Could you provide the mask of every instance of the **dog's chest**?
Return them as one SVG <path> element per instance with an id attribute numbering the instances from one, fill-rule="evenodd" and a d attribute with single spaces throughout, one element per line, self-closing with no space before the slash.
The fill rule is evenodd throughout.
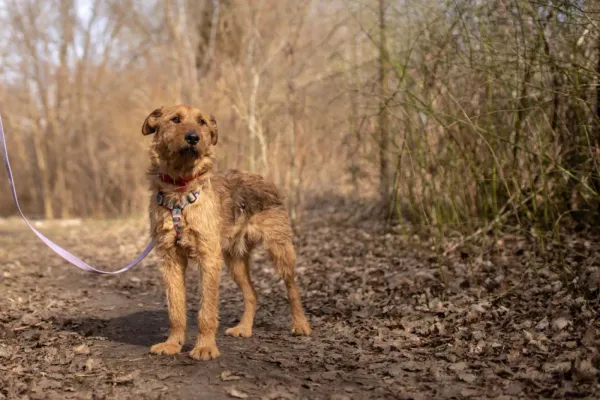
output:
<path id="1" fill-rule="evenodd" d="M 151 206 L 151 219 L 152 233 L 158 245 L 162 247 L 180 246 L 181 247 L 195 247 L 203 242 L 210 241 L 211 238 L 219 236 L 219 222 L 218 213 L 211 195 L 207 193 L 201 193 L 199 197 L 195 202 L 183 207 L 177 207 L 179 199 L 173 195 L 165 200 L 169 207 L 156 203 Z"/>

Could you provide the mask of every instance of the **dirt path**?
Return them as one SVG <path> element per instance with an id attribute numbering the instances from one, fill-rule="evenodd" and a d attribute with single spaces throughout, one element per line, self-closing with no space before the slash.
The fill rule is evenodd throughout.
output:
<path id="1" fill-rule="evenodd" d="M 241 295 L 228 276 L 223 275 L 218 343 L 223 356 L 211 362 L 197 362 L 184 355 L 163 358 L 148 354 L 149 346 L 165 338 L 168 322 L 154 254 L 132 272 L 114 277 L 85 274 L 64 263 L 19 224 L 0 224 L 0 399 L 129 399 L 225 399 L 229 398 L 306 399 L 590 398 L 600 395 L 599 377 L 597 294 L 574 298 L 564 290 L 558 275 L 542 265 L 532 265 L 536 259 L 510 249 L 468 263 L 464 258 L 441 260 L 404 236 L 384 232 L 380 226 L 342 223 L 323 214 L 309 213 L 297 234 L 299 280 L 306 309 L 315 330 L 312 337 L 294 337 L 290 333 L 289 315 L 283 285 L 271 272 L 271 266 L 260 253 L 254 262 L 253 274 L 260 300 L 253 337 L 246 340 L 224 336 L 224 329 L 235 324 L 242 311 Z M 145 224 L 139 221 L 114 221 L 67 227 L 46 226 L 45 232 L 93 265 L 105 268 L 122 266 L 146 244 Z M 199 305 L 194 271 L 188 278 L 189 330 L 187 352 L 195 336 L 195 314 Z"/>

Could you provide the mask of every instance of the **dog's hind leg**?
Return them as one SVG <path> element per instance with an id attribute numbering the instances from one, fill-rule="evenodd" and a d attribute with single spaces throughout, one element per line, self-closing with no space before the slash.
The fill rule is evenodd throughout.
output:
<path id="1" fill-rule="evenodd" d="M 283 279 L 286 287 L 291 310 L 292 320 L 292 333 L 299 335 L 310 335 L 311 329 L 302 307 L 299 291 L 295 279 L 295 274 L 296 254 L 291 240 L 278 240 L 273 240 L 264 242 L 264 246 L 269 253 L 275 265 L 277 271 Z"/>
<path id="2" fill-rule="evenodd" d="M 249 267 L 250 257 L 250 253 L 248 252 L 242 256 L 237 256 L 227 253 L 225 255 L 225 262 L 235 282 L 241 290 L 243 295 L 244 307 L 243 314 L 238 325 L 234 327 L 227 329 L 225 334 L 238 337 L 250 337 L 252 333 L 253 320 L 256 312 L 257 300 L 256 292 L 251 281 Z"/>

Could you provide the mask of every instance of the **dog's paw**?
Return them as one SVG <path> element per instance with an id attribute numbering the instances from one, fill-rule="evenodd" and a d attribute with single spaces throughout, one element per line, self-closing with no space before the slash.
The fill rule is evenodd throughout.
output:
<path id="1" fill-rule="evenodd" d="M 292 326 L 292 334 L 297 335 L 310 335 L 312 332 L 311 328 L 307 320 L 303 319 L 298 321 L 293 321 Z"/>
<path id="2" fill-rule="evenodd" d="M 228 335 L 236 337 L 244 337 L 246 338 L 251 336 L 252 334 L 252 327 L 237 325 L 237 326 L 227 329 L 225 333 Z"/>
<path id="3" fill-rule="evenodd" d="M 196 346 L 189 354 L 190 357 L 196 360 L 201 360 L 205 361 L 209 360 L 214 359 L 220 356 L 220 353 L 215 344 L 211 346 Z"/>
<path id="4" fill-rule="evenodd" d="M 161 355 L 171 355 L 178 354 L 181 350 L 182 346 L 180 344 L 172 342 L 164 342 L 152 346 L 150 350 L 151 353 Z"/>

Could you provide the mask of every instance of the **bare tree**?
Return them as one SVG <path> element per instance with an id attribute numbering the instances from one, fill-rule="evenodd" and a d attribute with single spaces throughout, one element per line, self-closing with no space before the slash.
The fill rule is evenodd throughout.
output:
<path id="1" fill-rule="evenodd" d="M 199 94 L 198 77 L 196 63 L 196 58 L 197 40 L 196 30 L 191 28 L 188 19 L 188 13 L 185 0 L 165 0 L 164 4 L 166 21 L 170 36 L 176 51 L 176 56 L 174 60 L 178 73 L 174 76 L 175 80 L 175 91 L 177 103 L 197 103 Z"/>
<path id="2" fill-rule="evenodd" d="M 386 97 L 389 91 L 388 84 L 388 60 L 386 22 L 386 12 L 387 4 L 386 0 L 378 0 L 379 46 L 379 75 L 378 79 L 379 83 L 379 116 L 378 121 L 379 139 L 380 187 L 380 194 L 382 199 L 386 205 L 389 203 L 391 190 L 393 186 L 393 179 L 390 166 L 390 139 L 388 111 L 387 107 Z"/>

